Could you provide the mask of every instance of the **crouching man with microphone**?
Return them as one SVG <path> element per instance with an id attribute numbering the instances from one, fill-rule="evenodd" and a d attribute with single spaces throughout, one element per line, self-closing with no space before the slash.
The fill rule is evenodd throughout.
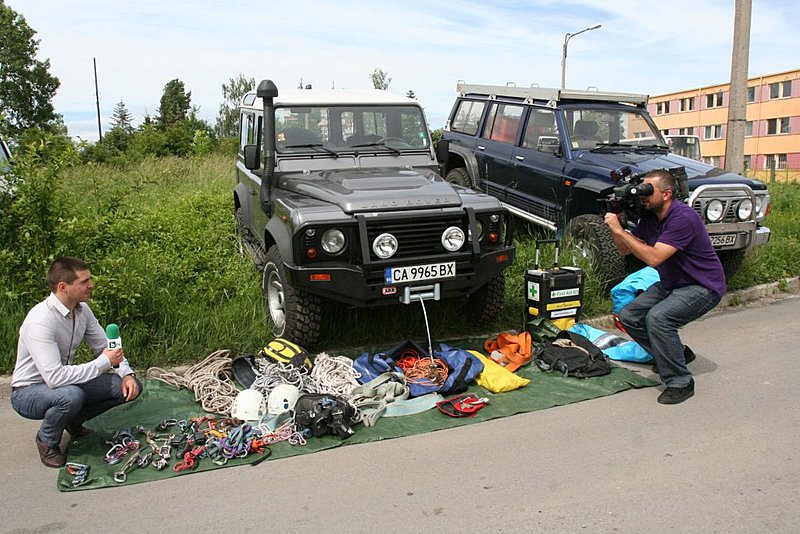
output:
<path id="1" fill-rule="evenodd" d="M 93 431 L 83 426 L 84 422 L 120 404 L 134 400 L 139 396 L 142 386 L 125 358 L 122 348 L 108 348 L 106 334 L 86 302 L 90 299 L 94 286 L 88 265 L 77 258 L 64 256 L 56 258 L 48 269 L 47 282 L 52 294 L 31 309 L 20 328 L 16 363 L 12 379 L 11 403 L 16 412 L 28 419 L 43 420 L 35 439 L 41 460 L 44 465 L 57 468 L 65 465 L 65 457 L 59 446 L 65 428 L 73 438 L 86 436 Z M 97 356 L 94 360 L 81 364 L 73 364 L 76 349 L 84 339 Z"/>

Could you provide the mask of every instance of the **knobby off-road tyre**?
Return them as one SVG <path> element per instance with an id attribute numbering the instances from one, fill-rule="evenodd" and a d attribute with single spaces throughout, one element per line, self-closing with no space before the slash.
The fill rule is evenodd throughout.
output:
<path id="1" fill-rule="evenodd" d="M 497 319 L 502 311 L 504 305 L 505 273 L 500 273 L 493 278 L 486 284 L 473 293 L 467 300 L 466 311 L 468 322 L 473 325 L 485 324 L 493 321 Z"/>
<path id="2" fill-rule="evenodd" d="M 312 347 L 319 341 L 322 319 L 322 305 L 319 297 L 294 288 L 291 284 L 285 268 L 277 245 L 273 245 L 266 255 L 266 262 L 263 270 L 262 289 L 266 309 L 273 326 L 272 330 L 275 337 L 284 337 L 305 347 Z"/>
<path id="3" fill-rule="evenodd" d="M 718 251 L 717 253 L 723 268 L 724 273 L 727 281 L 735 274 L 739 271 L 743 263 L 746 251 L 744 250 L 730 250 L 728 251 Z"/>
<path id="4" fill-rule="evenodd" d="M 471 189 L 474 189 L 473 185 L 466 168 L 461 167 L 455 168 L 448 172 L 446 176 L 446 181 L 457 185 Z"/>
<path id="5" fill-rule="evenodd" d="M 564 232 L 567 239 L 572 245 L 574 256 L 580 256 L 588 259 L 595 267 L 595 272 L 601 276 L 607 288 L 612 287 L 621 281 L 626 275 L 626 264 L 625 257 L 620 254 L 613 241 L 610 230 L 599 215 L 587 214 L 576 217 L 569 222 Z"/>
<path id="6" fill-rule="evenodd" d="M 235 217 L 235 230 L 237 242 L 237 246 L 239 254 L 245 254 L 252 259 L 257 270 L 262 271 L 266 262 L 266 255 L 261 245 L 253 235 L 245 223 L 243 208 L 237 207 Z"/>

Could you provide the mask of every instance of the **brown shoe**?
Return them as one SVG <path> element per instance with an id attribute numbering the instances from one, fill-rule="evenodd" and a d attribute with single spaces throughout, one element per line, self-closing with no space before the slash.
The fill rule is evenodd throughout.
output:
<path id="1" fill-rule="evenodd" d="M 36 443 L 42 463 L 48 467 L 59 468 L 65 465 L 66 461 L 58 446 L 49 446 L 42 442 L 37 432 L 36 439 Z"/>
<path id="2" fill-rule="evenodd" d="M 85 437 L 94 433 L 93 430 L 83 426 L 82 424 L 74 423 L 68 423 L 65 428 L 72 438 L 80 438 Z"/>

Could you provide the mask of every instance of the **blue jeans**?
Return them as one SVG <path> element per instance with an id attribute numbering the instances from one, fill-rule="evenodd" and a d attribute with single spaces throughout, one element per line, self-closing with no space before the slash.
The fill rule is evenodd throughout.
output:
<path id="1" fill-rule="evenodd" d="M 639 295 L 619 312 L 618 316 L 621 323 L 632 339 L 638 343 L 653 356 L 659 374 L 666 387 L 683 387 L 688 385 L 693 377 L 687 368 L 683 352 L 683 345 L 678 334 L 678 329 L 703 315 L 715 307 L 721 299 L 717 294 L 700 285 L 691 285 L 668 291 L 658 282 Z"/>
<path id="2" fill-rule="evenodd" d="M 104 373 L 90 381 L 82 384 L 51 388 L 43 383 L 30 385 L 11 392 L 11 405 L 17 413 L 25 418 L 43 421 L 38 433 L 39 437 L 43 443 L 49 446 L 58 446 L 65 426 L 70 423 L 79 424 L 125 402 L 121 387 L 123 381 L 117 374 Z M 140 394 L 142 390 L 142 384 L 137 380 Z"/>

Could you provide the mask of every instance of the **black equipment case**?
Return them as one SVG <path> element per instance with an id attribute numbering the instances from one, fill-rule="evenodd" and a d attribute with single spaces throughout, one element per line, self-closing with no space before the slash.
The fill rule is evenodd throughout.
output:
<path id="1" fill-rule="evenodd" d="M 538 317 L 545 317 L 563 330 L 567 330 L 579 320 L 582 306 L 584 271 L 576 267 L 558 267 L 559 239 L 549 239 L 547 240 L 537 240 L 535 244 L 535 268 L 526 272 L 525 277 L 527 316 L 528 321 Z M 552 269 L 540 269 L 540 244 L 553 243 L 555 247 L 554 263 Z"/>

